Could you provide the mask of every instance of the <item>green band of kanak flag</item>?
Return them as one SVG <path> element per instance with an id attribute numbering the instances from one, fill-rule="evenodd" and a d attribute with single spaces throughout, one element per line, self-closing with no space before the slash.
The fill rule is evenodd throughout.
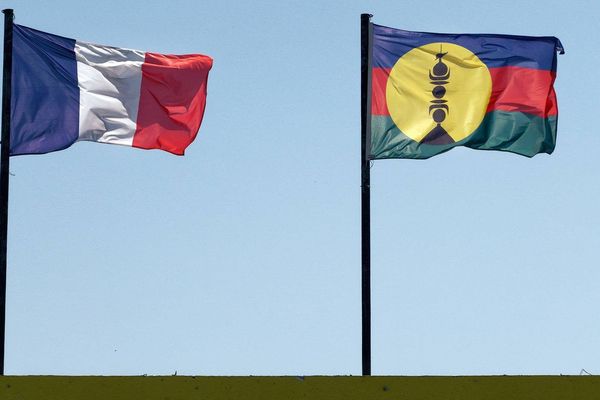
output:
<path id="1" fill-rule="evenodd" d="M 459 146 L 466 146 L 474 149 L 507 151 L 530 157 L 540 153 L 551 153 L 555 149 L 558 111 L 553 84 L 555 79 L 557 51 L 564 53 L 559 40 L 553 37 L 530 37 L 506 35 L 456 35 L 410 32 L 373 25 L 371 82 L 372 86 L 371 101 L 370 159 L 402 158 L 425 159 Z"/>
<path id="2" fill-rule="evenodd" d="M 404 135 L 397 127 L 389 116 L 372 116 L 371 159 L 408 158 L 425 159 L 444 152 L 460 145 L 475 149 L 507 151 L 530 157 L 541 152 L 551 154 L 555 146 L 557 117 L 551 116 L 544 118 L 519 112 L 494 111 L 487 113 L 479 127 L 468 137 L 461 141 L 447 144 L 433 145 L 418 142 Z"/>

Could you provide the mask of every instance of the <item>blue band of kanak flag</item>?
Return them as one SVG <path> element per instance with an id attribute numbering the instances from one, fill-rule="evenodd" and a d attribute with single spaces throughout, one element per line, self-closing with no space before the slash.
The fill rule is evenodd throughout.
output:
<path id="1" fill-rule="evenodd" d="M 58 36 L 15 24 L 13 34 L 12 94 L 11 105 L 11 155 L 40 154 L 65 149 L 77 141 L 91 141 L 129 146 L 146 149 L 161 149 L 180 156 L 194 139 L 200 126 L 205 108 L 208 73 L 212 66 L 212 59 L 204 55 L 166 55 L 92 44 Z"/>
<path id="2" fill-rule="evenodd" d="M 555 148 L 558 108 L 553 85 L 556 77 L 557 53 L 564 54 L 563 46 L 556 37 L 540 37 L 488 34 L 444 34 L 408 31 L 372 24 L 371 84 L 372 90 L 370 110 L 371 118 L 371 159 L 398 158 L 428 158 L 460 145 L 477 149 L 501 150 L 529 156 L 542 152 L 551 153 Z"/>
<path id="3" fill-rule="evenodd" d="M 407 31 L 373 24 L 373 34 L 376 39 L 373 48 L 373 68 L 391 68 L 406 52 L 429 43 L 441 41 L 460 45 L 469 49 L 475 54 L 490 68 L 510 66 L 556 71 L 556 51 L 564 55 L 564 49 L 559 39 L 555 37 L 545 36 L 535 37 L 529 36 L 491 34 L 447 34 Z"/>

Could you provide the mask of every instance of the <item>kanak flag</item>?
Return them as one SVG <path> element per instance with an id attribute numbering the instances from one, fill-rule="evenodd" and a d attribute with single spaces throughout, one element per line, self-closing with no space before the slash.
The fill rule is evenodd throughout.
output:
<path id="1" fill-rule="evenodd" d="M 204 55 L 167 55 L 86 43 L 14 24 L 13 43 L 10 155 L 41 154 L 65 149 L 78 141 L 90 141 L 149 149 L 161 149 L 177 155 L 183 155 L 185 150 L 196 137 L 205 111 L 208 73 L 212 66 L 212 59 Z"/>
<path id="2" fill-rule="evenodd" d="M 553 85 L 556 77 L 557 53 L 564 53 L 562 44 L 556 37 L 546 36 L 541 37 L 489 34 L 444 34 L 408 31 L 371 24 L 371 81 L 372 85 L 370 111 L 370 159 L 403 158 L 426 159 L 459 146 L 483 150 L 500 150 L 531 157 L 539 153 L 552 153 L 556 143 L 558 110 L 556 96 Z"/>

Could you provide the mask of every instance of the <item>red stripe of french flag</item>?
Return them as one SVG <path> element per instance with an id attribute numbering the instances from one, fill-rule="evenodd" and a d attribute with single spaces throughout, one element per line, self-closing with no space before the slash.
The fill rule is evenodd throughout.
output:
<path id="1" fill-rule="evenodd" d="M 187 55 L 183 56 L 146 53 L 144 62 L 142 66 L 142 76 L 140 90 L 139 107 L 132 146 L 145 149 L 160 149 L 183 156 L 185 148 L 195 139 L 202 120 L 206 103 L 207 83 L 208 73 L 212 65 L 212 58 L 202 55 Z"/>
<path id="2" fill-rule="evenodd" d="M 492 81 L 492 91 L 488 105 L 487 112 L 498 110 L 512 112 L 522 112 L 542 117 L 546 117 L 558 114 L 556 95 L 553 86 L 555 75 L 553 71 L 531 69 L 512 66 L 489 69 Z M 373 68 L 372 79 L 372 115 L 390 115 L 387 107 L 386 96 L 386 90 L 387 80 L 391 69 L 383 68 Z"/>

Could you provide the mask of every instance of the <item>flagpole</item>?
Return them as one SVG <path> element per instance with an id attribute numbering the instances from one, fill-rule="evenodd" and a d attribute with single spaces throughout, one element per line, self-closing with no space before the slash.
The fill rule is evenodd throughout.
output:
<path id="1" fill-rule="evenodd" d="M 14 15 L 12 9 L 4 9 L 4 47 L 3 70 L 2 117 L 0 155 L 0 375 L 4 375 L 5 347 L 6 296 L 7 260 L 8 208 L 9 182 L 10 117 L 11 99 L 12 53 L 12 44 L 13 22 Z"/>
<path id="2" fill-rule="evenodd" d="M 362 286 L 362 376 L 371 376 L 371 282 L 370 237 L 370 172 L 369 157 L 370 145 L 369 134 L 370 122 L 369 118 L 370 114 L 368 107 L 370 95 L 369 85 L 370 81 L 370 68 L 371 26 L 370 21 L 372 14 L 361 14 L 361 220 L 362 254 L 361 282 Z"/>

